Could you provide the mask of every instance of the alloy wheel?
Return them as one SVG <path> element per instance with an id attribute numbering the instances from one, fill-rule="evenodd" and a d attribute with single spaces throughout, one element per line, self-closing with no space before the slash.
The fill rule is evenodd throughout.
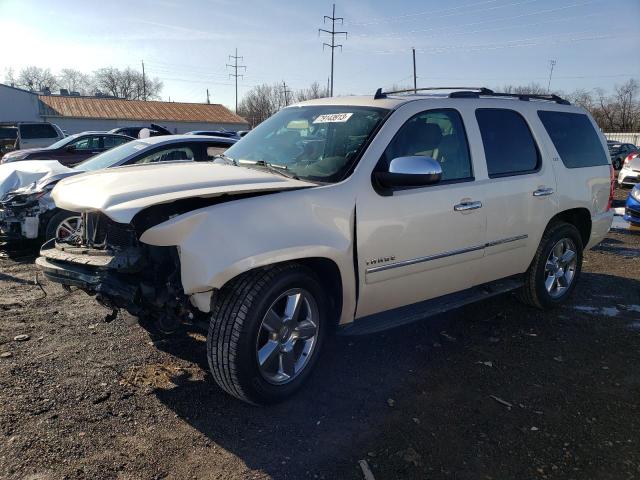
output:
<path id="1" fill-rule="evenodd" d="M 57 226 L 55 230 L 55 240 L 64 240 L 71 236 L 79 230 L 81 226 L 81 216 L 71 216 L 73 217 L 68 217 L 61 221 Z"/>
<path id="2" fill-rule="evenodd" d="M 556 243 L 549 254 L 545 266 L 544 277 L 545 275 L 545 287 L 549 295 L 553 298 L 559 298 L 569 289 L 575 277 L 577 265 L 577 256 L 575 244 L 570 238 L 563 238 Z"/>
<path id="3" fill-rule="evenodd" d="M 264 316 L 259 329 L 256 347 L 256 354 L 259 370 L 264 379 L 270 383 L 280 385 L 290 382 L 298 376 L 307 365 L 317 344 L 319 329 L 319 311 L 316 301 L 310 293 L 302 289 L 292 289 L 281 294 L 269 308 Z"/>

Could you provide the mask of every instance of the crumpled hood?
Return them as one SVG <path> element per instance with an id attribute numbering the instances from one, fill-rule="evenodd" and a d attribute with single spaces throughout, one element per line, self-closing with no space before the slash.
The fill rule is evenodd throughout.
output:
<path id="1" fill-rule="evenodd" d="M 167 203 L 182 199 L 201 197 L 213 197 L 225 194 L 237 194 L 311 187 L 316 184 L 287 178 L 283 176 L 249 168 L 205 162 L 182 163 L 119 167 L 101 171 L 86 173 L 62 180 L 57 184 L 52 193 L 56 206 L 63 209 L 77 212 L 90 211 L 101 211 L 115 221 L 121 223 L 129 223 L 138 212 L 150 206 Z"/>
<path id="2" fill-rule="evenodd" d="M 57 161 L 53 160 L 49 161 L 36 160 L 38 161 L 24 161 L 12 163 L 8 163 L 0 165 L 0 200 L 9 192 L 27 187 L 35 182 L 43 182 L 48 183 L 47 179 L 51 177 L 68 174 L 74 174 L 78 172 L 62 165 Z"/>

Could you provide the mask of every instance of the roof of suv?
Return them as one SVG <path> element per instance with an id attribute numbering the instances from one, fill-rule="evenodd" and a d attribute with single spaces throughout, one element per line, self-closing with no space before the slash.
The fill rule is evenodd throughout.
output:
<path id="1" fill-rule="evenodd" d="M 531 100 L 536 102 L 566 106 L 570 106 L 570 103 L 563 99 L 554 95 L 514 94 L 499 93 L 483 88 L 444 88 L 424 89 L 426 93 L 418 90 L 417 94 L 412 91 L 386 92 L 378 90 L 375 95 L 359 96 L 328 97 L 300 102 L 294 106 L 317 105 L 323 105 L 376 107 L 390 109 L 395 109 L 406 103 L 419 100 L 447 100 L 470 99 L 478 101 L 498 99 L 505 102 L 515 102 L 520 105 L 525 101 Z"/>

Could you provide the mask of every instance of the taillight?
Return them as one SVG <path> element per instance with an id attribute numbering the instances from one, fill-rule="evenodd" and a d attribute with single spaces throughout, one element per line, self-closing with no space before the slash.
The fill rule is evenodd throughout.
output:
<path id="1" fill-rule="evenodd" d="M 623 166 L 625 166 L 633 159 L 640 155 L 638 152 L 633 152 L 626 157 L 623 163 Z"/>
<path id="2" fill-rule="evenodd" d="M 615 173 L 614 169 L 612 165 L 610 165 L 610 193 L 608 202 L 607 207 L 607 211 L 608 211 L 612 208 L 613 198 L 614 200 L 615 184 Z"/>

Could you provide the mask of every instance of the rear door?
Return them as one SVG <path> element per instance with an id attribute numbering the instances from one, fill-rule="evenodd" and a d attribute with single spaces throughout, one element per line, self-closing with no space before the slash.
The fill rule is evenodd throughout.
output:
<path id="1" fill-rule="evenodd" d="M 486 193 L 485 202 L 487 221 L 484 267 L 481 273 L 482 281 L 486 282 L 506 277 L 526 271 L 538 246 L 547 223 L 557 213 L 557 199 L 556 182 L 549 154 L 542 139 L 532 133 L 536 131 L 526 113 L 507 108 L 476 108 L 475 115 L 480 134 L 487 171 L 487 178 L 484 182 Z"/>

